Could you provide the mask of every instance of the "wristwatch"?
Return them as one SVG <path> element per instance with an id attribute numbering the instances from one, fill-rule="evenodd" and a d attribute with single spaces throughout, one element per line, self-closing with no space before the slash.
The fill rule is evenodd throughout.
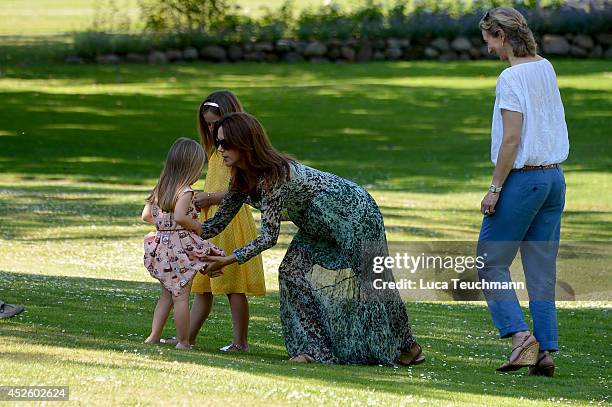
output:
<path id="1" fill-rule="evenodd" d="M 502 189 L 502 187 L 497 187 L 493 184 L 491 184 L 489 188 L 489 192 L 494 193 L 499 193 Z"/>

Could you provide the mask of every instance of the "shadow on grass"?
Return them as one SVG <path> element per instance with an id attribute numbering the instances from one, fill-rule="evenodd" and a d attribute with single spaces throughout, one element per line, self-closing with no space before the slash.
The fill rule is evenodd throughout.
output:
<path id="1" fill-rule="evenodd" d="M 147 187 L 116 189 L 110 188 L 106 185 L 95 184 L 85 187 L 81 184 L 73 185 L 64 182 L 60 185 L 13 182 L 0 186 L 0 220 L 2 227 L 0 238 L 7 240 L 18 240 L 35 242 L 108 239 L 112 240 L 131 239 L 146 233 L 147 226 L 140 221 L 140 214 L 148 191 Z M 477 208 L 478 200 L 474 200 L 474 209 L 443 209 L 428 207 L 416 207 L 409 201 L 405 206 L 400 202 L 395 204 L 381 203 L 380 208 L 384 215 L 387 234 L 398 234 L 405 239 L 423 238 L 434 239 L 453 239 L 455 228 L 473 229 L 472 238 L 476 240 L 481 216 Z M 563 233 L 575 240 L 593 240 L 608 239 L 612 226 L 607 212 L 566 210 L 563 219 Z M 297 230 L 291 222 L 283 222 L 280 239 L 283 243 L 290 240 Z M 70 232 L 64 231 L 60 236 L 39 234 L 50 228 L 71 228 Z M 116 229 L 110 230 L 88 230 L 90 226 Z M 125 195 L 134 195 L 141 198 L 133 198 Z M 448 223 L 449 216 L 454 220 Z"/>
<path id="2" fill-rule="evenodd" d="M 429 362 L 422 366 L 406 369 L 397 369 L 374 366 L 349 366 L 293 365 L 286 362 L 278 310 L 278 293 L 273 292 L 264 297 L 250 298 L 251 316 L 250 342 L 252 350 L 249 354 L 229 355 L 220 354 L 215 350 L 228 342 L 231 335 L 231 320 L 226 300 L 218 295 L 211 317 L 200 334 L 200 342 L 193 352 L 179 352 L 163 346 L 164 354 L 160 355 L 157 347 L 143 345 L 142 340 L 146 337 L 159 288 L 156 283 L 53 276 L 0 272 L 0 298 L 6 301 L 25 303 L 27 311 L 15 319 L 0 322 L 0 336 L 22 342 L 71 349 L 110 350 L 108 362 L 92 363 L 76 360 L 67 351 L 65 361 L 88 366 L 104 366 L 115 369 L 124 369 L 116 363 L 126 351 L 148 356 L 137 369 L 156 369 L 151 360 L 174 361 L 228 369 L 270 377 L 313 379 L 351 389 L 371 389 L 392 394 L 420 394 L 440 398 L 452 398 L 454 393 L 500 396 L 544 401 L 551 397 L 582 401 L 605 398 L 606 390 L 601 386 L 600 379 L 609 373 L 607 365 L 612 355 L 609 347 L 601 343 L 601 334 L 607 331 L 608 308 L 559 309 L 561 351 L 557 357 L 557 377 L 553 380 L 522 375 L 498 375 L 493 370 L 505 357 L 509 343 L 496 340 L 485 306 L 481 304 L 408 303 L 408 308 L 417 338 L 424 347 Z M 50 356 L 16 351 L 2 356 L 30 363 Z M 164 334 L 171 335 L 173 330 L 168 327 Z"/>
<path id="3" fill-rule="evenodd" d="M 220 71 L 238 81 L 242 80 L 252 82 L 252 75 L 269 78 L 284 79 L 300 78 L 305 81 L 322 80 L 345 80 L 349 77 L 357 79 L 370 78 L 390 79 L 400 77 L 417 77 L 474 78 L 480 79 L 497 75 L 508 66 L 506 62 L 496 61 L 447 62 L 429 61 L 401 61 L 399 62 L 377 62 L 353 64 L 326 64 L 314 65 L 310 63 L 294 64 L 279 63 L 275 64 L 241 63 L 235 64 L 187 63 L 163 65 L 140 65 L 136 64 L 120 65 L 73 65 L 60 63 L 42 65 L 35 63 L 30 64 L 6 63 L 3 70 L 3 76 L 10 78 L 45 79 L 51 77 L 59 79 L 94 79 L 99 83 L 138 83 L 157 82 L 170 76 L 189 79 L 203 78 L 207 80 L 218 80 Z M 601 73 L 606 61 L 586 60 L 552 59 L 558 75 L 584 75 Z M 24 49 L 23 44 L 19 44 L 20 49 Z M 85 69 L 89 74 L 83 75 Z M 139 75 L 139 71 L 147 75 Z"/>
<path id="4" fill-rule="evenodd" d="M 452 78 L 472 78 L 476 85 L 481 78 L 493 78 L 501 69 L 501 65 L 485 62 L 446 64 L 422 63 L 348 65 L 344 66 L 278 65 L 190 65 L 159 67 L 133 65 L 116 67 L 86 66 L 52 66 L 44 72 L 38 68 L 6 68 L 2 76 L 26 81 L 32 79 L 67 79 L 65 86 L 83 84 L 81 89 L 68 93 L 60 91 L 63 85 L 43 91 L 7 91 L 3 93 L 3 110 L 0 114 L 0 171 L 31 179 L 73 177 L 83 181 L 142 183 L 158 177 L 168 146 L 179 136 L 196 137 L 195 112 L 201 99 L 219 83 L 231 88 L 240 96 L 247 110 L 262 119 L 276 147 L 317 168 L 346 177 L 366 186 L 384 190 L 404 190 L 429 193 L 478 190 L 481 186 L 473 181 L 490 177 L 489 147 L 490 119 L 494 95 L 494 88 L 446 89 L 441 87 L 396 85 L 384 82 L 394 78 L 438 76 Z M 606 112 L 612 108 L 609 92 L 564 88 L 562 92 L 572 137 L 572 149 L 568 169 L 575 163 L 579 168 L 594 171 L 610 171 L 611 158 L 600 152 L 607 145 Z M 140 84 L 145 91 L 90 91 L 91 86 L 110 83 L 119 85 Z M 578 67 L 563 63 L 562 71 L 571 74 L 605 70 L 598 62 L 586 62 Z"/>

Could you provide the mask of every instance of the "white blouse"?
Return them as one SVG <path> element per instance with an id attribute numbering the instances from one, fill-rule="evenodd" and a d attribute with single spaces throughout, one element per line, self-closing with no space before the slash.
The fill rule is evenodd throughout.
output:
<path id="1" fill-rule="evenodd" d="M 569 152 L 569 141 L 563 105 L 557 83 L 554 69 L 548 60 L 544 59 L 538 61 L 523 63 L 505 69 L 498 78 L 492 124 L 491 161 L 496 164 L 499 150 L 503 139 L 503 126 L 501 109 L 522 113 L 523 121 L 520 144 L 513 168 L 521 168 L 526 165 L 536 166 L 560 163 L 567 159 Z"/>

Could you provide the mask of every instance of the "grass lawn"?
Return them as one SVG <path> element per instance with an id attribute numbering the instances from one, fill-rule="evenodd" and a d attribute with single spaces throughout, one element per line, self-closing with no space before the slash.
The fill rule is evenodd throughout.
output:
<path id="1" fill-rule="evenodd" d="M 13 373 L 1 376 L 0 385 L 69 385 L 72 399 L 85 405 L 183 403 L 211 403 L 363 405 L 384 404 L 467 405 L 610 404 L 610 300 L 562 303 L 559 312 L 561 349 L 557 357 L 557 377 L 553 380 L 514 374 L 498 375 L 493 370 L 506 356 L 509 343 L 497 340 L 484 303 L 407 302 L 415 333 L 428 355 L 427 365 L 406 369 L 371 366 L 295 366 L 287 363 L 278 314 L 277 267 L 295 228 L 284 223 L 279 245 L 264 254 L 268 296 L 251 299 L 251 354 L 239 356 L 218 354 L 215 349 L 228 343 L 232 332 L 227 300 L 219 297 L 195 351 L 183 353 L 167 347 L 143 346 L 159 289 L 141 265 L 142 237 L 150 228 L 137 221 L 144 199 L 160 171 L 168 147 L 177 136 L 195 136 L 195 112 L 201 99 L 213 89 L 230 88 L 238 94 L 247 109 L 263 121 L 275 146 L 314 167 L 347 177 L 367 187 L 382 207 L 390 240 L 475 240 L 480 222 L 478 205 L 490 180 L 489 134 L 495 79 L 504 66 L 497 62 L 429 63 L 398 62 L 351 65 L 251 65 L 87 66 L 2 64 L 0 77 L 0 300 L 27 304 L 27 312 L 12 320 L 0 322 L 0 371 Z M 555 61 L 570 133 L 571 155 L 565 167 L 568 189 L 562 232 L 563 240 L 612 240 L 611 158 L 609 152 L 609 125 L 612 108 L 612 76 L 605 61 Z M 166 334 L 174 333 L 171 321 Z"/>

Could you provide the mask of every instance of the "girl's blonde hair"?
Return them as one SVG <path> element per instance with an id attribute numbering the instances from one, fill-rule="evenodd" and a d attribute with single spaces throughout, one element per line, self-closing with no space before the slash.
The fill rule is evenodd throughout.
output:
<path id="1" fill-rule="evenodd" d="M 178 138 L 171 147 L 169 151 L 162 171 L 159 179 L 151 194 L 147 199 L 148 203 L 154 203 L 164 211 L 169 212 L 173 211 L 180 194 L 188 187 L 196 182 L 200 177 L 203 166 L 205 162 L 205 154 L 201 145 L 192 139 L 184 138 Z"/>
<path id="2" fill-rule="evenodd" d="M 509 7 L 497 7 L 488 11 L 479 22 L 479 28 L 498 38 L 503 33 L 506 39 L 511 45 L 514 56 L 519 57 L 535 56 L 537 51 L 537 46 L 532 32 L 527 23 L 526 19 L 520 12 L 513 8 Z"/>

